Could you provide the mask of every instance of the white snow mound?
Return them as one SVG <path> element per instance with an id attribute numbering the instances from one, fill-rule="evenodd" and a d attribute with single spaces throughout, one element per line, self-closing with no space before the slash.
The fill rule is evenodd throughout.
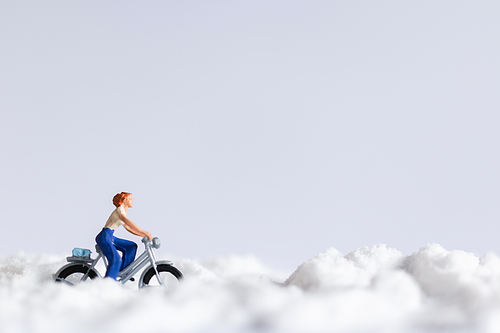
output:
<path id="1" fill-rule="evenodd" d="M 171 291 L 161 288 L 137 289 L 137 281 L 123 286 L 107 279 L 92 280 L 73 287 L 52 281 L 52 276 L 65 262 L 64 256 L 19 253 L 14 256 L 0 259 L 0 333 L 47 332 L 151 332 L 411 332 L 500 332 L 500 258 L 492 252 L 480 257 L 461 251 L 448 251 L 436 244 L 430 244 L 407 256 L 384 245 L 360 248 L 345 255 L 332 248 L 303 263 L 290 275 L 265 266 L 254 256 L 230 256 L 201 261 L 185 258 L 175 260 L 175 264 L 185 275 L 184 281 Z"/>

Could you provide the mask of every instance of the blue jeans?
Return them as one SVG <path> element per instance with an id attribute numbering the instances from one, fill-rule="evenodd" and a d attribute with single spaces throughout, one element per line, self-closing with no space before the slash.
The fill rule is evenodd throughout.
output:
<path id="1" fill-rule="evenodd" d="M 128 266 L 135 258 L 137 250 L 137 244 L 131 241 L 118 238 L 114 236 L 114 230 L 107 228 L 103 228 L 101 232 L 95 238 L 97 244 L 108 261 L 108 268 L 105 276 L 116 280 L 119 272 Z M 118 251 L 122 252 L 123 258 L 118 252 Z"/>

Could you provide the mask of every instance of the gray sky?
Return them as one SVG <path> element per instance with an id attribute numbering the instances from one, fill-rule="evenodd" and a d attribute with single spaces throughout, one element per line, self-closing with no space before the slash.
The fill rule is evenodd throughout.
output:
<path id="1" fill-rule="evenodd" d="M 433 241 L 449 249 L 459 249 L 482 254 L 489 250 L 500 253 L 498 238 L 499 205 L 500 85 L 500 3 L 493 1 L 40 1 L 0 1 L 0 208 L 3 228 L 0 255 L 11 255 L 18 251 L 67 253 L 75 246 L 90 248 L 113 208 L 111 198 L 117 191 L 133 192 L 136 206 L 127 215 L 140 226 L 163 239 L 163 251 L 179 256 L 200 258 L 232 254 L 255 254 L 266 263 L 290 269 L 331 246 L 345 253 L 360 247 L 383 243 L 408 254 Z M 121 229 L 118 236 L 139 240 Z"/>

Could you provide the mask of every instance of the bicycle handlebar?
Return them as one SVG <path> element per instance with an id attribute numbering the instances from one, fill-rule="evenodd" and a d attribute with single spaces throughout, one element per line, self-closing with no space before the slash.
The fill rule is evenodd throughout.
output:
<path id="1" fill-rule="evenodd" d="M 142 239 L 142 241 L 145 245 L 146 247 L 146 244 L 150 244 L 153 248 L 158 249 L 160 248 L 161 244 L 160 239 L 158 237 L 154 237 L 150 242 L 147 236 L 144 236 Z"/>

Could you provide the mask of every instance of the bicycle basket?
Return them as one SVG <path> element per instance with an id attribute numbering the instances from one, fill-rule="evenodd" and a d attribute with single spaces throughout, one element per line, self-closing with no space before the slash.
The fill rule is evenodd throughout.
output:
<path id="1" fill-rule="evenodd" d="M 74 248 L 72 252 L 73 257 L 90 258 L 91 252 L 89 249 Z"/>

